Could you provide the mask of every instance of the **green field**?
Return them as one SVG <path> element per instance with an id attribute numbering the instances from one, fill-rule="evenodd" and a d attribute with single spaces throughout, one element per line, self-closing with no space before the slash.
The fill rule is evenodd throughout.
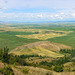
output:
<path id="1" fill-rule="evenodd" d="M 20 46 L 30 43 L 35 42 L 40 40 L 34 39 L 29 39 L 25 38 L 24 40 L 24 38 L 20 38 L 13 35 L 5 34 L 0 34 L 0 48 L 2 48 L 6 46 L 8 46 L 10 50 L 11 50 L 19 46 Z"/>
<path id="2" fill-rule="evenodd" d="M 1 48 L 7 46 L 11 49 L 9 50 L 11 50 L 19 46 L 20 46 L 30 43 L 40 41 L 47 41 L 45 40 L 50 41 L 63 44 L 68 45 L 74 48 L 75 48 L 75 23 L 57 23 L 59 24 L 53 23 L 49 23 L 45 24 L 37 23 L 33 24 L 35 23 L 31 24 L 30 23 L 28 24 L 24 23 L 20 24 L 15 24 L 17 23 L 13 24 L 0 24 L 0 46 Z M 64 36 L 60 36 L 56 37 L 58 36 L 56 35 L 53 37 L 50 35 L 48 34 L 52 34 L 48 32 L 47 32 L 48 36 L 51 36 L 52 38 L 49 38 L 49 37 L 45 39 L 46 35 L 47 36 L 44 32 L 46 31 L 51 31 L 52 30 L 56 31 L 52 33 L 58 32 L 60 31 L 67 32 L 71 31 L 73 32 L 66 34 L 68 35 L 65 35 L 61 34 Z M 32 38 L 27 38 L 28 35 L 32 35 L 30 36 L 35 35 L 33 37 L 37 35 L 39 37 L 40 35 L 41 37 L 42 38 L 45 38 L 43 39 L 42 39 L 34 38 L 36 39 Z M 18 37 L 15 35 L 20 35 L 20 36 L 24 35 L 25 37 L 26 38 Z M 43 35 L 41 36 L 41 34 L 42 31 Z M 40 30 L 41 31 L 41 33 L 40 31 L 39 33 L 39 28 Z M 55 33 L 57 34 L 59 33 Z M 44 35 L 44 37 L 42 36 Z"/>

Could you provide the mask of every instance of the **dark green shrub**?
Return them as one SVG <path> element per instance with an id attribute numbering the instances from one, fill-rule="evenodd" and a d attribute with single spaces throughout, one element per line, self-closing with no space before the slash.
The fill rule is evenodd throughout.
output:
<path id="1" fill-rule="evenodd" d="M 0 69 L 1 74 L 6 75 L 14 75 L 14 73 L 11 67 L 9 66 L 7 66 L 2 69 Z"/>
<path id="2" fill-rule="evenodd" d="M 25 74 L 27 74 L 29 71 L 29 69 L 27 68 L 25 68 L 21 71 Z"/>
<path id="3" fill-rule="evenodd" d="M 59 72 L 63 72 L 63 65 L 57 65 L 54 67 L 54 71 Z"/>
<path id="4" fill-rule="evenodd" d="M 47 75 L 53 75 L 52 72 L 48 72 L 48 73 L 45 74 Z"/>

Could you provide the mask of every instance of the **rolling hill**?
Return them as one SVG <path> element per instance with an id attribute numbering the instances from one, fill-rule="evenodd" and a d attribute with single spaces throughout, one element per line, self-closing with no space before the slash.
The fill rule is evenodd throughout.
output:
<path id="1" fill-rule="evenodd" d="M 40 42 L 30 43 L 31 44 L 21 46 L 16 48 L 9 53 L 13 53 L 17 55 L 24 55 L 22 54 L 27 55 L 39 55 L 46 56 L 55 57 L 59 57 L 64 56 L 58 52 L 60 51 L 58 50 L 63 49 L 72 49 L 70 48 L 72 47 L 61 44 L 51 42 L 47 41 L 38 41 Z"/>

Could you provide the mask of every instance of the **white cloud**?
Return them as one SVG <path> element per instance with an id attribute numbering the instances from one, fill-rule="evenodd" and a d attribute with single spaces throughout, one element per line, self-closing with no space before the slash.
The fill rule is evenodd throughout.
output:
<path id="1" fill-rule="evenodd" d="M 11 20 L 9 19 L 13 20 L 17 20 L 15 19 L 20 20 L 25 20 L 23 19 L 28 20 L 33 20 L 31 19 L 36 20 L 34 19 L 38 20 L 36 19 L 43 20 L 59 20 L 57 19 L 62 20 L 62 19 L 65 20 L 63 19 L 75 18 L 75 0 L 0 0 L 0 16 L 0 20 L 4 19 Z M 36 13 L 27 13 L 21 12 L 23 11 L 19 12 L 16 12 L 13 10 L 13 12 L 9 10 L 13 9 L 19 9 L 21 10 L 22 8 L 25 9 L 29 8 L 34 9 L 35 12 L 36 10 Z M 43 11 L 43 8 L 49 10 L 50 9 L 51 10 L 52 9 L 54 11 L 50 12 L 52 11 L 48 12 L 46 10 L 46 12 L 39 12 L 41 13 L 37 12 L 40 11 L 37 9 L 42 9 L 42 11 Z M 11 12 L 9 13 L 5 13 L 1 11 L 1 10 L 5 10 L 5 12 L 7 12 L 6 9 L 7 9 Z M 29 11 L 29 12 L 33 12 L 31 11 L 33 10 Z"/>
<path id="2" fill-rule="evenodd" d="M 32 20 L 36 19 L 37 21 L 37 19 L 41 20 L 39 19 L 46 20 L 52 20 L 63 19 L 63 15 L 62 17 L 61 14 L 49 13 L 6 13 L 0 12 L 0 21 L 2 17 L 3 20 L 3 18 L 6 19 L 6 17 L 9 21 L 10 19 L 12 20 L 16 20 L 16 19 L 20 20 L 27 19 L 25 20 L 29 19 L 31 20 L 34 19 Z"/>
<path id="3" fill-rule="evenodd" d="M 62 11 L 60 14 L 64 15 L 64 13 Z"/>
<path id="4" fill-rule="evenodd" d="M 75 17 L 75 13 L 73 13 L 72 16 Z"/>
<path id="5" fill-rule="evenodd" d="M 55 17 L 58 17 L 60 15 L 56 14 Z"/>
<path id="6" fill-rule="evenodd" d="M 66 19 L 75 18 L 75 14 L 73 10 L 70 14 L 68 11 L 60 11 L 56 13 L 44 13 L 46 12 L 40 13 L 31 13 L 17 12 L 13 12 L 7 13 L 0 11 L 0 20 L 10 20 L 13 21 L 13 20 L 17 21 L 15 20 L 20 21 L 36 21 L 34 20 L 38 21 L 36 20 L 42 21 L 40 20 L 44 21 L 48 21 L 57 20 L 62 20 Z"/>

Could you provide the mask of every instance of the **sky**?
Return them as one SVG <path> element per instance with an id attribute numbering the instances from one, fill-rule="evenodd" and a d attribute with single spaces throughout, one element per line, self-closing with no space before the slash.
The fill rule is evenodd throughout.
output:
<path id="1" fill-rule="evenodd" d="M 0 0 L 0 21 L 9 21 L 24 22 L 44 22 L 59 21 L 71 21 L 69 20 L 74 21 L 75 19 L 75 0 Z"/>

